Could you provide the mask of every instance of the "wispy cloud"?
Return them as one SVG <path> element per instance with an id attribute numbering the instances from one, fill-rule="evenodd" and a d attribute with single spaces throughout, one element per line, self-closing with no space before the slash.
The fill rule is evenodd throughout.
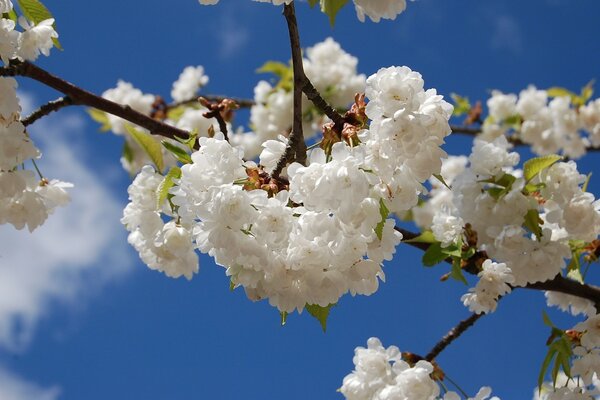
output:
<path id="1" fill-rule="evenodd" d="M 219 52 L 219 57 L 223 60 L 231 60 L 246 46 L 250 38 L 250 33 L 247 27 L 243 26 L 240 18 L 236 18 L 239 14 L 240 10 L 237 4 L 232 4 L 234 6 L 224 7 L 220 18 L 214 29 L 212 29 L 212 34 L 218 44 Z"/>
<path id="2" fill-rule="evenodd" d="M 106 175 L 94 170 L 84 162 L 90 150 L 81 139 L 85 126 L 83 117 L 73 114 L 64 114 L 50 122 L 40 121 L 31 129 L 32 136 L 43 152 L 42 170 L 46 177 L 72 182 L 75 186 L 71 193 L 72 202 L 49 217 L 45 224 L 31 234 L 26 230 L 18 231 L 8 225 L 0 226 L 0 346 L 13 351 L 24 351 L 31 339 L 38 321 L 48 313 L 53 305 L 59 304 L 66 305 L 81 304 L 82 297 L 99 290 L 106 282 L 130 270 L 132 260 L 127 246 L 125 233 L 119 222 L 122 206 L 104 180 Z"/>
<path id="3" fill-rule="evenodd" d="M 493 23 L 493 29 L 491 39 L 491 44 L 493 48 L 508 51 L 514 54 L 520 54 L 523 49 L 523 39 L 521 29 L 517 21 L 514 17 L 507 15 L 501 15 L 494 18 Z"/>
<path id="4" fill-rule="evenodd" d="M 4 369 L 0 368 L 0 399 L 5 400 L 56 400 L 60 394 L 60 388 L 56 386 L 48 388 L 42 388 L 35 384 L 27 381 L 20 377 Z"/>

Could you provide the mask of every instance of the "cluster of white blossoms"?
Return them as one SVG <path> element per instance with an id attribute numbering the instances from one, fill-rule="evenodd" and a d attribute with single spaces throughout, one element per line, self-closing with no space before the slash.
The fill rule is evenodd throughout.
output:
<path id="1" fill-rule="evenodd" d="M 440 386 L 434 377 L 436 376 L 434 367 L 431 363 L 424 360 L 418 361 L 412 365 L 403 359 L 402 353 L 396 346 L 384 347 L 378 338 L 370 338 L 367 342 L 367 348 L 356 347 L 353 362 L 356 368 L 343 379 L 343 384 L 340 390 L 347 400 L 434 400 L 438 399 L 449 400 L 457 400 L 461 398 L 456 392 L 446 391 L 444 395 L 440 396 Z M 489 398 L 492 390 L 488 387 L 482 387 L 476 396 L 467 400 L 499 400 L 498 396 Z"/>
<path id="2" fill-rule="evenodd" d="M 42 155 L 26 132 L 26 128 L 21 121 L 21 108 L 17 94 L 17 81 L 12 78 L 0 77 L 0 224 L 10 223 L 17 229 L 23 229 L 26 225 L 30 232 L 43 224 L 49 215 L 53 213 L 56 207 L 66 205 L 69 201 L 67 190 L 73 185 L 57 180 L 49 180 L 36 175 L 33 171 L 24 169 L 26 164 Z M 21 18 L 20 23 L 24 30 L 23 32 L 15 30 L 15 21 L 4 18 L 0 20 L 0 57 L 6 65 L 12 59 L 18 58 L 28 60 L 35 60 L 40 52 L 47 56 L 53 44 L 52 39 L 58 37 L 52 26 L 53 20 L 49 19 L 34 25 Z M 13 6 L 9 0 L 0 1 L 0 13 L 6 13 L 12 10 Z"/>
<path id="3" fill-rule="evenodd" d="M 53 27 L 54 19 L 47 19 L 34 24 L 21 16 L 18 21 L 22 31 L 17 30 L 17 24 L 14 20 L 7 18 L 0 18 L 0 59 L 7 65 L 9 60 L 17 58 L 32 61 L 36 60 L 40 53 L 48 56 L 51 48 L 54 46 L 53 39 L 57 38 L 58 34 Z M 4 14 L 10 12 L 13 8 L 13 3 L 9 0 L 5 0 L 0 5 L 0 14 Z"/>
<path id="4" fill-rule="evenodd" d="M 539 155 L 543 155 L 561 153 L 571 158 L 576 159 L 584 156 L 589 146 L 600 147 L 600 99 L 589 101 L 586 105 L 574 104 L 573 96 L 565 95 L 552 98 L 547 90 L 540 90 L 532 85 L 518 94 L 505 94 L 499 91 L 492 91 L 492 97 L 488 99 L 489 118 L 484 123 L 481 137 L 491 140 L 500 135 L 512 135 L 530 145 L 533 151 Z"/>
<path id="5" fill-rule="evenodd" d="M 287 177 L 278 180 L 271 177 L 253 162 L 244 161 L 242 150 L 233 146 L 218 133 L 212 138 L 200 137 L 200 149 L 191 155 L 192 162 L 181 167 L 181 177 L 170 191 L 173 196 L 170 200 L 177 215 L 172 217 L 190 230 L 196 248 L 214 257 L 218 265 L 223 265 L 234 286 L 243 286 L 250 299 L 267 299 L 282 312 L 301 311 L 307 304 L 325 307 L 336 302 L 344 293 L 372 295 L 384 275 L 380 265 L 385 260 L 390 260 L 401 237 L 388 213 L 407 210 L 416 204 L 424 181 L 439 171 L 445 153 L 439 148 L 450 131 L 448 123 L 453 107 L 433 90 L 424 91 L 422 76 L 406 67 L 391 67 L 381 70 L 367 80 L 367 94 L 371 99 L 366 111 L 371 121 L 370 127 L 359 132 L 355 141 L 334 143 L 327 151 L 320 148 L 312 150 L 306 167 L 295 162 L 287 168 Z M 274 164 L 282 150 L 276 141 L 268 141 L 265 146 L 270 152 L 263 152 L 261 163 Z M 127 211 L 125 221 L 129 229 L 138 230 L 139 223 L 129 223 Z M 132 194 L 145 189 L 130 189 L 133 210 L 138 208 Z M 132 186 L 142 185 L 143 180 L 136 180 Z M 159 245 L 153 230 L 154 245 Z"/>
<path id="6" fill-rule="evenodd" d="M 509 290 L 507 284 L 521 286 L 554 278 L 566 266 L 565 259 L 571 258 L 569 243 L 576 241 L 588 243 L 596 239 L 600 233 L 600 202 L 596 201 L 593 195 L 583 190 L 586 177 L 578 172 L 575 162 L 557 162 L 528 178 L 523 177 L 523 171 L 515 169 L 519 161 L 518 153 L 510 152 L 506 137 L 500 136 L 491 142 L 476 139 L 467 167 L 464 159 L 452 158 L 447 161 L 446 176 L 451 183 L 451 189 L 434 186 L 431 200 L 423 207 L 418 207 L 413 210 L 416 222 L 424 229 L 430 229 L 442 246 L 457 243 L 464 233 L 463 227 L 468 224 L 477 235 L 477 250 L 485 251 L 489 257 L 499 263 L 486 264 L 480 275 L 481 279 L 478 285 L 462 298 L 472 311 L 489 312 L 494 310 L 496 299 Z M 578 312 L 590 310 L 586 303 L 558 294 L 549 294 L 552 304 L 561 304 L 566 308 L 570 307 Z"/>
<path id="7" fill-rule="evenodd" d="M 354 0 L 354 3 L 358 19 L 363 23 L 365 20 L 365 16 L 369 17 L 373 22 L 378 22 L 382 19 L 389 19 L 393 20 L 406 9 L 406 0 Z M 289 4 L 294 0 L 254 0 L 252 1 L 271 3 L 276 6 L 284 4 Z M 199 0 L 200 4 L 205 5 L 216 5 L 220 0 Z"/>
<path id="8" fill-rule="evenodd" d="M 144 165 L 148 164 L 150 160 L 146 152 L 132 136 L 128 134 L 127 125 L 134 126 L 121 118 L 110 114 L 105 114 L 106 121 L 103 120 L 113 133 L 124 136 L 126 143 L 126 149 L 121 159 L 122 167 L 131 174 L 135 174 L 141 170 Z M 102 95 L 106 99 L 122 105 L 126 105 L 143 114 L 150 116 L 154 110 L 159 97 L 149 94 L 145 94 L 130 83 L 119 80 L 116 87 L 105 91 Z M 182 112 L 178 113 L 174 119 L 167 113 L 165 122 L 176 127 L 208 137 L 211 126 L 214 131 L 219 131 L 218 123 L 214 120 L 202 116 L 209 110 L 197 103 L 188 105 L 190 107 L 181 106 Z M 209 77 L 205 75 L 203 66 L 187 66 L 173 84 L 171 95 L 175 103 L 193 101 L 201 87 L 208 83 Z M 165 166 L 174 166 L 177 160 L 164 148 L 162 155 Z M 175 146 L 179 146 L 176 141 L 165 139 Z M 147 132 L 142 128 L 135 126 L 136 130 Z"/>
<path id="9" fill-rule="evenodd" d="M 593 385 L 586 387 L 580 379 L 568 377 L 563 371 L 559 371 L 554 382 L 544 382 L 540 388 L 535 388 L 533 392 L 533 400 L 598 400 L 600 393 L 597 387 L 600 387 L 600 380 L 599 382 L 595 376 L 593 379 Z"/>
<path id="10" fill-rule="evenodd" d="M 303 62 L 306 75 L 328 103 L 333 107 L 339 109 L 346 109 L 354 100 L 355 94 L 365 92 L 365 75 L 357 73 L 357 58 L 345 52 L 338 43 L 331 38 L 325 40 L 305 50 L 306 57 Z M 233 135 L 232 142 L 241 146 L 246 157 L 253 158 L 259 154 L 262 145 L 266 140 L 276 139 L 279 135 L 286 134 L 291 130 L 293 118 L 293 95 L 291 86 L 280 85 L 274 86 L 265 80 L 259 81 L 254 90 L 254 99 L 256 104 L 251 108 L 250 123 L 253 133 Z M 316 135 L 327 118 L 316 110 L 310 101 L 304 96 L 303 101 L 303 108 L 306 117 L 303 121 L 304 135 L 307 140 Z M 292 75 L 287 78 L 291 79 Z"/>
<path id="11" fill-rule="evenodd" d="M 139 253 L 142 260 L 152 269 L 158 270 L 173 278 L 184 276 L 189 280 L 198 270 L 198 259 L 191 242 L 191 231 L 176 220 L 165 223 L 161 217 L 161 212 L 166 215 L 172 215 L 167 204 L 160 205 L 157 191 L 164 178 L 149 166 L 145 166 L 131 184 L 128 190 L 130 202 L 124 210 L 124 215 L 121 221 L 131 233 L 129 234 L 128 241 Z"/>

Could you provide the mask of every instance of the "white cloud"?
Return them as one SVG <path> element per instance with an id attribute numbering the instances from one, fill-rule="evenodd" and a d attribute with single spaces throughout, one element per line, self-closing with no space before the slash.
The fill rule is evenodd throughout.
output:
<path id="1" fill-rule="evenodd" d="M 516 19 L 508 15 L 501 15 L 494 18 L 493 23 L 493 30 L 491 40 L 491 44 L 493 48 L 508 51 L 514 54 L 518 54 L 522 52 L 523 48 L 523 39 L 521 29 Z"/>
<path id="2" fill-rule="evenodd" d="M 12 373 L 0 368 L 0 399 L 5 400 L 56 400 L 60 394 L 60 388 L 55 386 L 48 388 L 41 388 L 37 385 L 27 381 L 22 378 L 17 376 Z"/>
<path id="3" fill-rule="evenodd" d="M 224 8 L 216 28 L 212 30 L 212 34 L 217 42 L 219 51 L 219 57 L 223 60 L 230 60 L 236 57 L 241 50 L 246 46 L 250 38 L 250 34 L 247 28 L 242 25 L 242 21 L 235 16 L 239 16 L 239 9 L 230 6 Z"/>
<path id="4" fill-rule="evenodd" d="M 86 164 L 86 155 L 93 151 L 81 138 L 94 132 L 85 132 L 84 117 L 61 110 L 61 116 L 37 122 L 30 131 L 34 140 L 44 153 L 40 165 L 45 176 L 71 182 L 75 185 L 71 192 L 72 203 L 51 215 L 43 226 L 31 233 L 26 230 L 17 231 L 10 225 L 0 226 L 0 346 L 15 351 L 23 351 L 32 338 L 37 322 L 56 305 L 78 305 L 91 293 L 97 292 L 106 282 L 117 277 L 130 270 L 132 263 L 131 252 L 128 248 L 125 232 L 119 221 L 123 209 L 105 180 L 115 166 L 100 166 L 92 167 Z"/>

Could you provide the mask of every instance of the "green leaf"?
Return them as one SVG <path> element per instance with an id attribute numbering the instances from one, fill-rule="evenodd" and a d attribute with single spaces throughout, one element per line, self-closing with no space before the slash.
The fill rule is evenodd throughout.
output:
<path id="1" fill-rule="evenodd" d="M 440 263 L 445 260 L 448 256 L 441 247 L 441 243 L 437 242 L 430 245 L 423 255 L 422 260 L 424 266 L 431 267 Z"/>
<path id="2" fill-rule="evenodd" d="M 92 108 L 88 108 L 87 112 L 93 120 L 101 124 L 100 131 L 103 132 L 110 131 L 111 129 L 111 125 L 109 121 L 108 117 L 106 113 L 97 109 Z"/>
<path id="3" fill-rule="evenodd" d="M 162 152 L 162 148 L 160 144 L 151 134 L 140 131 L 128 124 L 125 125 L 126 130 L 130 135 L 140 146 L 147 154 L 152 162 L 154 163 L 158 171 L 162 171 L 164 168 L 164 164 Z"/>
<path id="4" fill-rule="evenodd" d="M 275 61 L 268 61 L 256 70 L 257 73 L 270 73 L 274 74 L 280 78 L 283 78 L 290 74 L 290 70 L 293 73 L 290 66 L 281 62 Z"/>
<path id="5" fill-rule="evenodd" d="M 581 90 L 581 95 L 580 93 L 579 99 L 581 104 L 579 105 L 585 105 L 589 99 L 593 96 L 594 91 L 593 87 L 595 83 L 595 80 L 592 80 L 586 84 Z"/>
<path id="6" fill-rule="evenodd" d="M 563 159 L 563 157 L 556 155 L 546 155 L 548 156 L 537 157 L 526 161 L 523 166 L 523 173 L 527 183 L 534 178 L 541 172 L 546 169 L 550 167 L 555 163 Z"/>
<path id="7" fill-rule="evenodd" d="M 337 13 L 345 6 L 348 0 L 321 0 L 321 8 L 322 12 L 329 16 L 331 26 L 334 26 Z"/>
<path id="8" fill-rule="evenodd" d="M 552 87 L 546 90 L 549 97 L 569 97 L 572 99 L 578 98 L 577 94 L 565 88 L 559 87 Z"/>
<path id="9" fill-rule="evenodd" d="M 382 240 L 383 230 L 385 223 L 386 220 L 389 214 L 389 210 L 385 204 L 384 200 L 380 199 L 380 210 L 381 219 L 380 221 L 375 228 L 375 232 L 379 240 Z"/>
<path id="10" fill-rule="evenodd" d="M 421 234 L 414 238 L 413 239 L 405 240 L 402 242 L 411 243 L 436 243 L 437 241 L 432 231 L 423 231 Z"/>
<path id="11" fill-rule="evenodd" d="M 548 326 L 548 327 L 555 328 L 555 326 L 545 311 L 542 311 L 543 316 L 542 314 L 544 324 Z"/>
<path id="12" fill-rule="evenodd" d="M 157 201 L 157 209 L 160 209 L 162 205 L 167 198 L 169 194 L 169 190 L 174 186 L 174 179 L 179 179 L 181 176 L 181 169 L 177 167 L 172 167 L 157 188 L 157 195 L 156 193 Z"/>
<path id="13" fill-rule="evenodd" d="M 125 139 L 122 152 L 122 155 L 128 163 L 131 163 L 133 161 L 134 157 L 133 149 L 131 147 L 129 143 Z"/>
<path id="14" fill-rule="evenodd" d="M 2 14 L 2 18 L 9 19 L 15 22 L 17 22 L 18 18 L 18 16 L 16 13 L 15 9 L 13 7 L 8 13 L 4 13 Z"/>
<path id="15" fill-rule="evenodd" d="M 188 164 L 192 163 L 192 160 L 190 155 L 183 149 L 165 140 L 164 139 L 161 143 L 165 149 L 166 149 L 177 158 L 177 160 L 183 164 Z"/>
<path id="16" fill-rule="evenodd" d="M 582 191 L 585 192 L 587 192 L 587 189 L 590 182 L 592 176 L 592 172 L 590 172 L 587 176 L 585 181 L 582 187 Z"/>
<path id="17" fill-rule="evenodd" d="M 526 214 L 524 221 L 523 226 L 531 232 L 535 234 L 538 241 L 542 238 L 542 230 L 541 226 L 543 222 L 539 215 L 539 211 L 536 209 L 529 209 Z"/>
<path id="18" fill-rule="evenodd" d="M 443 184 L 446 188 L 451 189 L 449 185 L 446 183 L 442 175 L 440 174 L 433 174 L 434 177 Z"/>
<path id="19" fill-rule="evenodd" d="M 468 283 L 465 278 L 461 266 L 461 258 L 456 256 L 453 260 L 450 276 L 452 278 L 467 285 L 468 285 Z"/>
<path id="20" fill-rule="evenodd" d="M 469 97 L 463 97 L 455 93 L 451 93 L 451 97 L 454 103 L 454 107 L 453 114 L 455 116 L 460 116 L 466 114 L 470 111 L 472 107 L 468 98 Z"/>
<path id="21" fill-rule="evenodd" d="M 305 307 L 309 314 L 318 320 L 324 332 L 326 332 L 327 324 L 327 319 L 330 313 L 331 309 L 337 305 L 334 303 L 324 307 L 317 305 L 311 305 L 307 304 Z"/>
<path id="22" fill-rule="evenodd" d="M 43 5 L 41 1 L 37 0 L 17 0 L 19 6 L 24 16 L 30 21 L 36 24 L 48 19 L 54 18 L 50 11 Z M 60 50 L 62 50 L 62 46 L 58 40 L 59 39 L 53 38 L 54 45 Z M 54 23 L 53 26 L 56 31 L 56 26 Z"/>
<path id="23" fill-rule="evenodd" d="M 284 311 L 282 312 L 280 312 L 281 324 L 281 326 L 285 326 L 287 322 L 287 319 L 288 313 Z"/>
<path id="24" fill-rule="evenodd" d="M 544 381 L 544 379 L 546 375 L 550 364 L 555 356 L 557 352 L 557 350 L 553 348 L 549 348 L 549 350 L 543 361 L 540 372 L 538 376 L 538 390 L 541 390 L 541 387 Z"/>

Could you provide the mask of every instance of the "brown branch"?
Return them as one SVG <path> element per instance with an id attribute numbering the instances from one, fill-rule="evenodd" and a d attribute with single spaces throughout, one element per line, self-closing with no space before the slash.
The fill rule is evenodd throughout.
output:
<path id="1" fill-rule="evenodd" d="M 69 96 L 65 96 L 58 99 L 49 102 L 43 105 L 38 109 L 34 111 L 28 116 L 21 121 L 25 127 L 33 123 L 39 119 L 63 108 L 73 104 L 72 100 Z"/>
<path id="2" fill-rule="evenodd" d="M 600 288 L 580 283 L 576 281 L 566 278 L 561 275 L 558 275 L 552 279 L 544 282 L 530 283 L 522 287 L 513 287 L 513 289 L 523 288 L 528 289 L 546 291 L 554 291 L 586 299 L 592 302 L 596 305 L 596 309 L 600 311 Z M 414 243 L 405 241 L 417 237 L 419 234 L 397 227 L 394 228 L 403 235 L 403 242 L 402 242 L 425 251 L 429 248 L 429 244 L 425 243 Z M 481 252 L 477 252 L 469 261 L 463 269 L 467 272 L 475 275 L 479 269 L 475 265 L 479 259 L 485 254 Z M 452 259 L 446 259 L 445 262 L 452 263 Z"/>
<path id="3" fill-rule="evenodd" d="M 425 360 L 430 362 L 436 358 L 442 351 L 467 330 L 474 325 L 476 321 L 480 319 L 484 314 L 482 313 L 480 314 L 473 314 L 469 317 L 467 319 L 463 320 L 449 331 L 432 349 L 425 357 Z"/>
<path id="4" fill-rule="evenodd" d="M 83 105 L 95 108 L 110 114 L 117 116 L 146 129 L 153 134 L 173 139 L 177 138 L 188 139 L 190 136 L 188 132 L 164 123 L 132 109 L 131 107 L 118 104 L 89 92 L 42 69 L 29 62 L 25 61 L 12 60 L 9 66 L 0 68 L 0 76 L 24 76 L 33 79 L 50 87 L 68 96 L 74 105 Z"/>
<path id="5" fill-rule="evenodd" d="M 298 27 L 295 12 L 295 7 L 293 2 L 284 6 L 283 14 L 286 19 L 288 27 L 292 57 L 293 70 L 294 74 L 293 103 L 293 124 L 288 143 L 284 154 L 279 160 L 272 174 L 276 179 L 289 161 L 296 161 L 302 164 L 306 164 L 307 153 L 307 149 L 303 134 L 302 119 L 302 90 L 305 78 Z"/>
<path id="6" fill-rule="evenodd" d="M 219 103 L 225 100 L 232 100 L 241 108 L 250 108 L 257 103 L 252 99 L 241 98 L 231 97 L 220 95 L 202 95 L 202 97 L 213 103 Z M 194 98 L 178 102 L 167 104 L 166 108 L 169 110 L 180 106 L 184 106 L 189 105 L 198 104 L 198 97 L 194 97 Z"/>
<path id="7" fill-rule="evenodd" d="M 302 89 L 304 93 L 311 102 L 322 112 L 333 121 L 335 125 L 334 128 L 336 131 L 341 133 L 345 123 L 344 117 L 331 106 L 327 102 L 320 94 L 317 89 L 313 86 L 312 82 L 304 74 Z"/>

